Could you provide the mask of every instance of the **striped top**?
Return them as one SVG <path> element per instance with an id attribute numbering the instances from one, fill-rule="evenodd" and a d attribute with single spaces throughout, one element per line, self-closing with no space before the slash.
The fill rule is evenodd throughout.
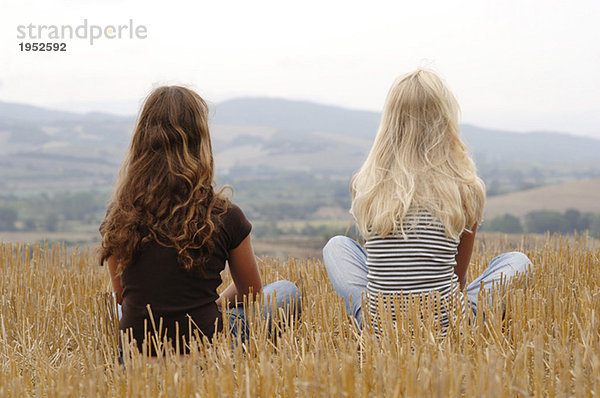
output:
<path id="1" fill-rule="evenodd" d="M 441 323 L 444 334 L 449 322 L 444 300 L 450 301 L 453 295 L 458 289 L 458 278 L 454 271 L 459 240 L 446 237 L 444 225 L 427 210 L 410 208 L 402 223 L 405 237 L 401 232 L 384 237 L 376 236 L 369 238 L 365 245 L 367 256 L 366 264 L 368 268 L 367 299 L 371 321 L 377 333 L 379 329 L 377 315 L 378 297 L 380 293 L 385 297 L 395 293 L 399 295 L 418 294 L 426 295 L 433 291 L 439 292 L 441 303 L 441 313 L 434 314 L 434 319 Z M 392 308 L 392 316 L 395 321 L 394 307 Z"/>

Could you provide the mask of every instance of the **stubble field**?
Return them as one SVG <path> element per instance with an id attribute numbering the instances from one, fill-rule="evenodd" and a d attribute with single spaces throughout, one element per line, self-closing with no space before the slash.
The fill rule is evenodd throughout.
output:
<path id="1" fill-rule="evenodd" d="M 457 313 L 445 338 L 438 338 L 431 316 L 419 316 L 419 308 L 412 306 L 394 324 L 383 314 L 384 331 L 379 338 L 369 329 L 359 334 L 345 314 L 342 301 L 332 290 L 321 261 L 263 258 L 260 263 L 264 283 L 283 278 L 296 282 L 302 292 L 302 317 L 297 323 L 283 318 L 287 328 L 276 333 L 278 338 L 269 337 L 264 322 L 258 321 L 251 324 L 251 336 L 245 344 L 233 344 L 227 331 L 219 335 L 212 344 L 196 342 L 189 356 L 181 357 L 168 352 L 164 359 L 151 361 L 139 354 L 126 355 L 125 368 L 118 362 L 116 325 L 107 270 L 98 266 L 93 252 L 80 252 L 69 247 L 0 243 L 0 397 L 40 396 L 197 397 L 222 396 L 266 397 L 279 396 L 371 396 L 375 397 L 418 396 L 516 397 L 529 396 L 600 396 L 600 251 L 596 243 L 586 237 L 568 238 L 560 236 L 511 240 L 490 234 L 477 241 L 469 273 L 470 280 L 477 276 L 495 255 L 507 250 L 522 249 L 534 263 L 533 273 L 495 291 L 493 303 L 486 310 L 485 319 Z"/>

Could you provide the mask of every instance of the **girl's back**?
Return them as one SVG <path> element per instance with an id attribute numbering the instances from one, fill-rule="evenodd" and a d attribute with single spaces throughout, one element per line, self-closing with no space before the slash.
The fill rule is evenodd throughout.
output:
<path id="1" fill-rule="evenodd" d="M 438 292 L 441 301 L 450 301 L 458 289 L 458 276 L 454 273 L 457 250 L 460 241 L 446 236 L 444 225 L 425 209 L 411 208 L 403 220 L 405 227 L 404 234 L 391 234 L 383 237 L 379 236 L 372 236 L 366 240 L 365 247 L 367 255 L 366 264 L 368 269 L 367 280 L 368 309 L 373 321 L 377 318 L 379 294 L 386 295 L 397 293 L 414 295 L 432 292 Z M 440 323 L 444 327 L 448 327 L 448 317 L 445 311 L 441 315 Z"/>
<path id="2" fill-rule="evenodd" d="M 180 347 L 185 348 L 184 338 L 190 342 L 190 334 L 194 336 L 196 332 L 211 337 L 215 331 L 219 331 L 223 328 L 221 312 L 216 303 L 218 298 L 217 289 L 222 282 L 221 275 L 230 252 L 237 247 L 250 232 L 251 226 L 238 206 L 231 204 L 211 238 L 214 243 L 214 249 L 201 270 L 186 270 L 179 262 L 176 248 L 166 247 L 154 241 L 147 242 L 141 249 L 134 262 L 124 270 L 121 276 L 123 315 L 119 322 L 119 329 L 124 331 L 131 330 L 140 350 L 145 337 L 144 326 L 146 322 L 148 331 L 153 332 L 147 306 L 149 305 L 156 319 L 162 318 L 162 332 L 173 338 L 177 329 L 180 340 Z"/>

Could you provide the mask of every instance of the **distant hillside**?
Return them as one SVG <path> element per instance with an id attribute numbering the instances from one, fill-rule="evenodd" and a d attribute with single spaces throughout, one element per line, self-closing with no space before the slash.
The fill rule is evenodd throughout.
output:
<path id="1" fill-rule="evenodd" d="M 319 175 L 347 178 L 358 169 L 368 153 L 379 124 L 379 113 L 324 105 L 303 101 L 294 101 L 272 98 L 242 98 L 218 103 L 211 112 L 212 139 L 218 174 L 252 178 L 301 171 Z M 68 188 L 111 185 L 129 142 L 134 118 L 95 113 L 83 114 L 57 111 L 33 106 L 0 102 L 0 193 L 53 186 Z M 600 140 L 556 133 L 535 133 L 527 134 L 483 129 L 470 125 L 462 125 L 462 132 L 475 157 L 479 171 L 491 192 L 495 194 L 575 179 L 600 177 Z"/>
<path id="2" fill-rule="evenodd" d="M 563 212 L 567 209 L 574 208 L 583 212 L 587 212 L 600 213 L 600 178 L 572 181 L 561 184 L 551 185 L 489 198 L 486 202 L 484 214 L 486 219 L 490 219 L 496 216 L 508 213 L 518 216 L 522 216 L 533 210 L 553 210 Z"/>
<path id="3" fill-rule="evenodd" d="M 461 130 L 465 140 L 471 147 L 479 163 L 500 165 L 508 162 L 516 164 L 553 164 L 565 162 L 571 164 L 593 163 L 600 164 L 600 140 L 584 137 L 561 133 L 545 132 L 519 133 L 496 130 L 486 129 L 463 123 Z"/>
<path id="4" fill-rule="evenodd" d="M 61 121 L 80 120 L 86 117 L 85 115 L 76 113 L 55 110 L 24 104 L 0 102 L 0 121 L 13 120 L 32 122 L 44 122 Z"/>
<path id="5" fill-rule="evenodd" d="M 0 120 L 4 120 L 23 121 L 33 123 L 63 122 L 67 121 L 112 120 L 129 120 L 133 118 L 98 112 L 80 113 L 61 111 L 30 105 L 15 103 L 9 103 L 0 101 Z"/>
<path id="6" fill-rule="evenodd" d="M 379 113 L 359 110 L 353 110 L 335 106 L 330 106 L 304 101 L 294 101 L 277 98 L 262 98 L 242 98 L 230 100 L 217 104 L 212 119 L 213 124 L 220 125 L 255 126 L 262 126 L 297 132 L 325 132 L 345 136 L 372 139 L 376 133 L 380 117 Z"/>
<path id="7" fill-rule="evenodd" d="M 20 153 L 47 153 L 73 155 L 87 157 L 96 155 L 98 148 L 104 148 L 127 145 L 130 138 L 129 134 L 134 121 L 133 117 L 125 117 L 101 113 L 91 113 L 83 114 L 59 111 L 28 105 L 0 102 L 0 154 L 9 155 Z M 81 147 L 88 147 L 93 150 L 89 153 L 81 153 Z"/>
<path id="8" fill-rule="evenodd" d="M 293 101 L 275 98 L 240 98 L 217 104 L 212 121 L 216 125 L 255 126 L 271 127 L 277 129 L 298 132 L 323 132 L 371 140 L 375 137 L 380 119 L 380 114 L 376 112 L 352 110 L 334 106 L 328 106 L 305 101 Z M 569 162 L 600 161 L 600 140 L 561 133 L 547 132 L 534 132 L 526 134 L 490 129 L 485 129 L 468 124 L 462 124 L 461 129 L 464 138 L 469 144 L 478 158 L 484 162 L 530 162 L 551 163 L 565 161 Z"/>

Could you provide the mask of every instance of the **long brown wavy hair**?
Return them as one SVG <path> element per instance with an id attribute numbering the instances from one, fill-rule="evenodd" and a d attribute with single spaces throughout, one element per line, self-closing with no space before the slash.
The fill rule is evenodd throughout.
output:
<path id="1" fill-rule="evenodd" d="M 106 217 L 101 226 L 102 242 L 100 250 L 100 264 L 113 255 L 118 259 L 118 274 L 133 263 L 143 245 L 153 240 L 166 247 L 176 248 L 179 263 L 189 270 L 193 268 L 202 271 L 207 258 L 214 249 L 214 243 L 211 238 L 228 206 L 229 200 L 222 190 L 215 191 L 214 174 L 214 162 L 208 125 L 208 106 L 198 94 L 188 88 L 177 86 L 164 86 L 154 90 L 147 98 L 138 119 L 127 156 L 122 166 Z"/>

